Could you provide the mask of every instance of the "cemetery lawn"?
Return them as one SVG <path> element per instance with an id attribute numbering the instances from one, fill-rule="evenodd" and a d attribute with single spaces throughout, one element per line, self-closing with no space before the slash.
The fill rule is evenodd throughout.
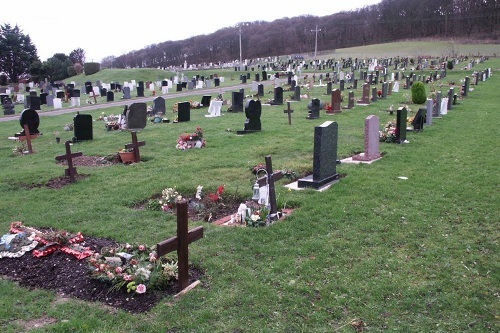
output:
<path id="1" fill-rule="evenodd" d="M 52 290 L 41 288 L 27 289 L 3 276 L 0 280 L 0 330 L 6 332 L 162 332 L 499 332 L 499 190 L 498 127 L 500 116 L 498 102 L 500 59 L 491 59 L 473 68 L 478 71 L 491 66 L 495 75 L 479 85 L 445 115 L 419 133 L 407 133 L 408 145 L 381 143 L 382 159 L 370 165 L 341 164 L 336 167 L 342 179 L 325 192 L 286 190 L 286 179 L 277 182 L 277 196 L 295 211 L 285 219 L 265 228 L 219 227 L 201 220 L 190 220 L 189 227 L 204 226 L 204 238 L 189 245 L 189 261 L 202 272 L 199 286 L 178 299 L 168 294 L 147 312 L 135 313 L 94 302 L 62 297 Z M 175 187 L 184 196 L 193 197 L 199 184 L 206 196 L 224 184 L 223 197 L 249 199 L 255 178 L 250 169 L 271 154 L 274 169 L 290 169 L 302 177 L 312 171 L 313 129 L 327 120 L 336 120 L 339 126 L 338 157 L 343 159 L 363 150 L 363 120 L 372 113 L 379 117 L 381 126 L 394 119 L 386 110 L 406 100 L 404 89 L 369 105 L 328 117 L 323 110 L 318 120 L 307 120 L 307 103 L 313 96 L 329 102 L 325 87 L 316 87 L 307 92 L 310 97 L 292 105 L 292 126 L 283 112 L 286 106 L 262 106 L 262 132 L 237 137 L 234 131 L 243 128 L 244 115 L 224 112 L 221 118 L 204 118 L 207 109 L 192 109 L 190 123 L 149 124 L 138 133 L 138 139 L 147 143 L 141 149 L 142 162 L 129 165 L 77 166 L 78 172 L 89 176 L 57 189 L 45 186 L 49 181 L 64 174 L 64 166 L 55 162 L 55 156 L 64 153 L 64 145 L 55 143 L 53 131 L 61 130 L 62 143 L 74 134 L 62 131 L 62 126 L 72 122 L 74 113 L 40 118 L 43 135 L 33 141 L 34 155 L 14 156 L 12 150 L 17 144 L 7 138 L 20 130 L 18 121 L 0 122 L 0 194 L 0 231 L 7 234 L 11 222 L 20 221 L 27 226 L 81 232 L 84 237 L 153 245 L 176 234 L 175 216 L 161 211 L 137 208 L 169 187 Z M 84 156 L 106 156 L 114 154 L 130 141 L 130 132 L 106 131 L 102 122 L 94 121 L 94 140 L 73 144 L 72 151 L 82 151 Z M 174 149 L 179 134 L 193 132 L 197 125 L 203 128 L 206 148 L 183 151 Z M 448 91 L 448 82 L 458 82 L 473 71 L 464 70 L 465 62 L 456 66 L 443 81 L 443 91 Z M 101 113 L 122 113 L 122 106 L 87 112 L 96 120 Z M 167 99 L 167 117 L 173 118 L 172 105 L 180 99 Z M 265 100 L 272 97 L 270 83 L 265 83 Z M 425 106 L 408 105 L 415 112 Z M 126 78 L 135 78 L 133 69 Z M 22 268 L 37 273 L 32 266 Z M 360 85 L 354 96 L 360 98 Z M 230 98 L 228 86 L 224 97 Z M 432 85 L 426 84 L 427 95 Z"/>

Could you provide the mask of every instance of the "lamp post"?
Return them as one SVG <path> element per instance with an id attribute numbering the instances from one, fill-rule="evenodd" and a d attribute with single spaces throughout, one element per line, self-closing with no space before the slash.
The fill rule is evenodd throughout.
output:
<path id="1" fill-rule="evenodd" d="M 240 68 L 242 64 L 242 32 L 241 25 L 239 25 L 239 54 Z"/>
<path id="2" fill-rule="evenodd" d="M 311 30 L 311 32 L 315 32 L 315 48 L 314 57 L 316 60 L 317 52 L 317 46 L 318 32 L 322 30 L 317 28 L 319 27 L 316 24 L 316 28 L 315 30 Z M 240 37 L 241 38 L 241 34 Z M 241 39 L 239 40 L 241 41 Z"/>

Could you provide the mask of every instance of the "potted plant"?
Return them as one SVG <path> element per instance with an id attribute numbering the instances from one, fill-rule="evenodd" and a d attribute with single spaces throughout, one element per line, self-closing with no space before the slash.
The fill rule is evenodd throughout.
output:
<path id="1" fill-rule="evenodd" d="M 135 157 L 133 149 L 121 149 L 119 152 L 120 160 L 121 158 L 122 163 L 134 163 L 135 161 Z"/>

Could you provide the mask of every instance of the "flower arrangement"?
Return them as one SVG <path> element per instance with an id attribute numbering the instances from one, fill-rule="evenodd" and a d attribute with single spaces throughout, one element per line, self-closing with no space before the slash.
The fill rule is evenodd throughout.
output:
<path id="1" fill-rule="evenodd" d="M 177 149 L 184 150 L 189 149 L 195 147 L 200 148 L 205 147 L 206 143 L 206 142 L 203 138 L 203 131 L 201 127 L 197 126 L 195 131 L 192 133 L 182 133 L 178 138 L 176 146 Z"/>
<path id="2" fill-rule="evenodd" d="M 106 247 L 101 250 L 101 253 L 95 253 L 87 259 L 91 277 L 112 285 L 111 289 L 116 290 L 126 288 L 127 292 L 134 292 L 140 294 L 144 293 L 149 289 L 157 289 L 163 287 L 176 277 L 178 269 L 176 262 L 169 261 L 165 258 L 158 258 L 156 251 L 144 245 L 131 245 L 127 243 L 114 247 Z"/>
<path id="3" fill-rule="evenodd" d="M 208 195 L 211 201 L 216 202 L 221 198 L 220 196 L 224 190 L 224 185 L 220 185 L 215 193 L 208 193 Z"/>
<path id="4" fill-rule="evenodd" d="M 382 131 L 379 131 L 379 141 L 382 142 L 386 142 L 390 143 L 395 141 L 396 137 L 396 126 L 395 121 L 389 121 L 384 127 Z"/>
<path id="5" fill-rule="evenodd" d="M 183 197 L 177 191 L 175 187 L 171 188 L 167 188 L 162 191 L 162 195 L 160 201 L 159 199 L 159 203 L 164 211 L 168 211 L 174 208 L 176 201 L 180 201 Z"/>

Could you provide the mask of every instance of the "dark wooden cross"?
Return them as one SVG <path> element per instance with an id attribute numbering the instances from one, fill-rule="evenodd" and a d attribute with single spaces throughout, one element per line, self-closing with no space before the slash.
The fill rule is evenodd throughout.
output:
<path id="1" fill-rule="evenodd" d="M 65 144 L 66 150 L 66 154 L 57 156 L 54 158 L 58 161 L 67 160 L 68 166 L 68 167 L 65 171 L 65 175 L 70 177 L 70 181 L 71 183 L 75 182 L 75 175 L 77 175 L 77 173 L 76 169 L 73 165 L 73 159 L 74 157 L 83 156 L 82 152 L 72 153 L 71 154 L 70 141 L 66 141 Z"/>
<path id="2" fill-rule="evenodd" d="M 31 133 L 30 133 L 28 124 L 26 124 L 22 127 L 24 128 L 24 132 L 26 140 L 28 151 L 29 154 L 32 154 L 33 152 L 31 140 L 32 138 Z"/>
<path id="3" fill-rule="evenodd" d="M 289 126 L 290 124 L 291 126 L 291 113 L 293 113 L 293 110 L 290 109 L 290 102 L 287 102 L 287 107 L 288 107 L 285 111 L 284 109 L 284 113 L 287 113 L 288 115 Z"/>
<path id="4" fill-rule="evenodd" d="M 189 276 L 188 261 L 188 245 L 193 242 L 202 238 L 203 238 L 203 227 L 200 226 L 188 231 L 188 202 L 184 199 L 176 203 L 177 217 L 177 236 L 165 240 L 157 244 L 157 252 L 158 258 L 175 250 L 176 250 L 178 257 L 178 270 L 179 292 L 188 287 Z"/>
<path id="5" fill-rule="evenodd" d="M 137 163 L 141 160 L 140 159 L 139 147 L 145 145 L 145 141 L 138 142 L 137 139 L 137 135 L 136 131 L 132 131 L 131 133 L 132 137 L 132 143 L 127 144 L 126 143 L 125 148 L 129 149 L 132 148 L 134 153 L 134 162 Z"/>
<path id="6" fill-rule="evenodd" d="M 276 219 L 277 217 L 277 206 L 274 182 L 283 178 L 283 173 L 280 171 L 273 173 L 272 166 L 271 156 L 269 155 L 265 157 L 267 175 L 257 179 L 257 182 L 260 187 L 267 185 L 269 186 L 269 194 L 270 212 L 270 216 L 271 220 Z"/>
<path id="7" fill-rule="evenodd" d="M 97 101 L 95 92 L 92 90 L 92 94 L 94 99 L 94 104 L 97 104 Z"/>

